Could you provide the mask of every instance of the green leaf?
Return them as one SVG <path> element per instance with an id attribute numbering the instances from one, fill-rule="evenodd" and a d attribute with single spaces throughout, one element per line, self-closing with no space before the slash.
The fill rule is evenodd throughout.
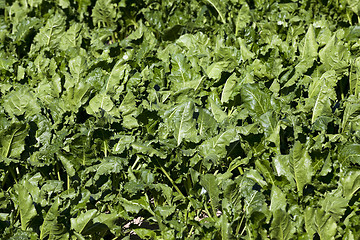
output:
<path id="1" fill-rule="evenodd" d="M 219 196 L 220 192 L 216 181 L 216 177 L 214 175 L 210 174 L 204 174 L 206 175 L 201 175 L 200 179 L 200 183 L 205 189 L 209 195 L 210 199 L 210 203 L 212 207 L 214 215 L 215 215 L 217 210 L 219 206 L 219 200 L 220 202 Z"/>
<path id="2" fill-rule="evenodd" d="M 269 95 L 261 90 L 256 84 L 244 84 L 242 88 L 241 89 L 241 94 L 242 102 L 245 108 L 249 110 L 252 115 L 256 116 L 260 116 L 265 113 L 269 110 L 273 108 L 271 104 L 271 100 Z"/>
<path id="3" fill-rule="evenodd" d="M 58 155 L 58 156 L 64 167 L 67 173 L 70 177 L 73 177 L 75 175 L 75 171 L 74 166 L 67 158 L 62 155 Z"/>
<path id="4" fill-rule="evenodd" d="M 349 201 L 349 199 L 342 197 L 342 193 L 341 189 L 337 189 L 333 191 L 325 194 L 325 198 L 321 201 L 320 202 L 321 205 L 323 210 L 331 215 L 334 220 L 339 221 L 340 219 L 344 214 L 348 205 Z"/>
<path id="5" fill-rule="evenodd" d="M 215 101 L 209 96 L 208 99 L 209 105 L 212 113 L 217 122 L 220 123 L 224 121 L 227 117 L 227 115 Z"/>
<path id="6" fill-rule="evenodd" d="M 350 53 L 346 47 L 340 42 L 337 39 L 335 33 L 327 43 L 326 46 L 320 50 L 319 54 L 320 58 L 320 60 L 324 65 L 324 67 L 328 70 L 334 70 L 341 73 L 345 71 L 349 64 L 350 58 Z"/>
<path id="7" fill-rule="evenodd" d="M 20 158 L 21 155 L 25 148 L 25 138 L 28 136 L 29 126 L 25 124 L 19 123 L 13 123 L 5 129 L 0 131 L 0 154 L 1 158 Z"/>
<path id="8" fill-rule="evenodd" d="M 315 31 L 313 25 L 311 24 L 307 32 L 303 41 L 304 41 L 302 48 L 300 47 L 299 52 L 300 50 L 300 62 L 296 67 L 297 70 L 301 72 L 307 72 L 305 71 L 311 67 L 312 67 L 313 63 L 316 59 L 318 55 L 318 45 L 315 38 Z"/>
<path id="9" fill-rule="evenodd" d="M 227 146 L 232 142 L 236 140 L 237 140 L 237 135 L 236 130 L 233 128 L 226 131 L 225 131 L 218 135 L 203 142 L 199 147 L 200 154 L 204 157 L 204 158 L 213 160 L 214 162 L 219 160 L 220 159 L 225 157 L 227 152 L 226 151 L 226 146 Z"/>
<path id="10" fill-rule="evenodd" d="M 79 23 L 74 23 L 76 24 L 72 24 L 70 27 L 64 34 L 61 38 L 59 44 L 59 46 L 62 51 L 66 51 L 68 49 L 72 47 L 74 48 L 79 46 L 81 44 L 83 36 L 82 37 L 82 32 L 84 27 L 83 25 Z"/>
<path id="11" fill-rule="evenodd" d="M 43 224 L 41 225 L 40 230 L 40 239 L 43 239 L 49 236 L 49 239 L 60 239 L 63 235 L 63 239 L 65 237 L 64 232 L 65 234 L 65 230 L 63 225 L 59 223 L 57 219 L 60 214 L 59 211 L 60 201 L 61 200 L 57 197 L 46 214 L 44 218 Z"/>
<path id="12" fill-rule="evenodd" d="M 360 171 L 358 170 L 347 170 L 347 171 L 343 173 L 343 175 L 340 179 L 341 187 L 342 185 L 343 195 L 344 195 L 346 199 L 350 199 L 360 188 Z"/>
<path id="13" fill-rule="evenodd" d="M 207 109 L 201 108 L 199 110 L 199 115 L 197 121 L 197 127 L 199 135 L 204 138 L 209 135 L 211 136 L 214 131 L 214 129 L 216 126 L 216 121 L 212 115 Z"/>
<path id="14" fill-rule="evenodd" d="M 219 219 L 221 230 L 221 239 L 232 239 L 232 233 L 231 235 L 232 230 L 231 227 L 231 223 L 230 223 L 228 218 L 226 214 L 222 214 Z"/>
<path id="15" fill-rule="evenodd" d="M 201 76 L 196 70 L 192 68 L 190 64 L 189 65 L 188 60 L 184 54 L 180 53 L 171 56 L 171 73 L 168 77 L 171 83 L 171 85 L 172 89 L 176 91 L 188 88 L 197 89 L 198 89 L 203 78 Z"/>
<path id="16" fill-rule="evenodd" d="M 339 159 L 341 163 L 345 165 L 349 162 L 360 165 L 360 144 L 345 144 L 347 145 L 343 146 L 339 154 Z"/>
<path id="17" fill-rule="evenodd" d="M 209 78 L 210 78 L 218 80 L 220 79 L 222 72 L 227 71 L 230 66 L 231 66 L 231 62 L 229 61 L 220 61 L 218 62 L 212 63 L 208 68 L 207 66 L 206 73 Z"/>
<path id="18" fill-rule="evenodd" d="M 91 209 L 79 214 L 77 217 L 73 218 L 70 219 L 71 227 L 71 229 L 75 230 L 76 232 L 81 234 L 87 226 L 97 214 L 97 210 L 95 209 Z"/>
<path id="19" fill-rule="evenodd" d="M 307 103 L 307 108 L 313 108 L 312 113 L 312 117 L 311 122 L 314 123 L 317 118 L 325 114 L 329 115 L 331 112 L 331 104 L 330 100 L 336 100 L 336 95 L 335 88 L 337 81 L 335 71 L 331 70 L 332 71 L 325 72 L 320 78 L 316 78 L 309 86 L 309 99 Z"/>
<path id="20" fill-rule="evenodd" d="M 350 85 L 349 87 L 350 93 L 356 96 L 357 97 L 359 97 L 360 89 L 360 75 L 359 77 L 360 71 L 360 58 L 358 57 L 352 61 L 350 66 L 349 85 Z"/>
<path id="21" fill-rule="evenodd" d="M 221 97 L 221 103 L 226 103 L 232 98 L 235 91 L 234 91 L 236 86 L 239 85 L 237 77 L 235 73 L 234 73 L 227 79 L 222 92 Z"/>
<path id="22" fill-rule="evenodd" d="M 296 141 L 293 147 L 292 151 L 292 155 L 290 159 L 290 164 L 291 168 L 294 178 L 299 196 L 302 196 L 303 192 L 303 189 L 306 184 L 310 183 L 313 175 L 311 163 L 312 163 L 311 158 L 306 148 L 298 141 Z"/>
<path id="23" fill-rule="evenodd" d="M 142 144 L 137 142 L 131 144 L 132 147 L 136 152 L 144 154 L 150 156 L 150 157 L 157 156 L 164 159 L 165 157 L 166 159 L 166 154 L 162 153 L 162 152 L 155 149 L 149 145 Z"/>
<path id="24" fill-rule="evenodd" d="M 358 130 L 358 124 L 360 121 L 359 112 L 360 114 L 360 103 L 354 96 L 350 96 L 346 102 L 344 103 L 345 107 L 341 127 L 341 132 L 350 131 L 354 131 Z"/>
<path id="25" fill-rule="evenodd" d="M 32 46 L 31 52 L 36 51 L 34 50 L 39 50 L 42 48 L 49 47 L 53 49 L 59 46 L 59 43 L 64 33 L 65 27 L 65 20 L 64 16 L 63 16 L 58 13 L 52 17 L 48 19 L 45 26 L 41 28 L 39 33 L 35 36 L 34 40 L 36 44 Z"/>
<path id="26" fill-rule="evenodd" d="M 279 239 L 283 240 L 288 239 L 292 239 L 293 235 L 296 230 L 292 223 L 292 222 L 289 216 L 284 210 L 280 209 L 277 209 L 273 214 L 273 219 L 272 221 L 270 231 L 271 229 L 271 237 L 274 239 Z"/>
<path id="27" fill-rule="evenodd" d="M 37 211 L 36 210 L 31 196 L 25 185 L 25 180 L 23 180 L 17 184 L 16 187 L 17 192 L 18 196 L 17 200 L 18 202 L 18 208 L 20 213 L 21 229 L 25 231 L 28 227 L 30 223 L 31 220 L 37 215 Z"/>
<path id="28" fill-rule="evenodd" d="M 109 112 L 113 109 L 114 105 L 113 101 L 111 100 L 110 96 L 106 95 L 106 93 L 105 92 L 101 92 L 93 97 L 90 101 L 88 106 L 86 109 L 87 113 L 90 114 L 94 115 L 97 113 L 101 112 L 101 110 L 106 111 L 104 112 Z"/>
<path id="29" fill-rule="evenodd" d="M 3 104 L 4 109 L 12 116 L 17 116 L 25 114 L 26 118 L 27 117 L 37 114 L 41 111 L 40 105 L 38 103 L 37 99 L 35 98 L 33 93 L 29 91 L 27 87 L 22 87 L 16 91 L 13 91 L 4 97 Z"/>
<path id="30" fill-rule="evenodd" d="M 280 209 L 284 211 L 286 210 L 287 201 L 286 203 L 286 196 L 281 190 L 281 189 L 274 185 L 273 184 L 271 191 L 271 199 L 270 210 L 274 213 L 279 209 Z"/>
<path id="31" fill-rule="evenodd" d="M 178 105 L 171 109 L 165 112 L 164 117 L 167 118 L 168 123 L 173 130 L 173 134 L 178 146 L 181 144 L 184 139 L 190 141 L 197 142 L 197 132 L 195 126 L 195 120 L 193 119 L 194 109 L 195 111 L 194 102 L 188 101 L 180 105 Z"/>
<path id="32" fill-rule="evenodd" d="M 240 46 L 241 56 L 243 61 L 250 60 L 248 59 L 253 59 L 255 56 L 255 54 L 249 50 L 247 45 L 246 44 L 245 40 L 241 38 L 238 38 L 238 41 Z M 244 5 L 242 8 L 242 9 L 246 6 L 248 5 Z M 237 16 L 240 16 L 240 12 L 239 15 Z"/>
<path id="33" fill-rule="evenodd" d="M 97 0 L 95 6 L 92 10 L 92 16 L 94 25 L 100 27 L 102 23 L 102 25 L 107 27 L 111 27 L 114 25 L 116 18 L 117 14 L 116 9 L 116 4 L 112 3 L 111 0 Z"/>
<path id="34" fill-rule="evenodd" d="M 335 239 L 336 230 L 337 226 L 336 222 L 329 213 L 325 213 L 325 211 L 321 209 L 322 210 L 318 209 L 315 212 L 315 218 L 314 223 L 316 231 L 318 234 L 321 240 L 329 239 L 330 240 Z"/>

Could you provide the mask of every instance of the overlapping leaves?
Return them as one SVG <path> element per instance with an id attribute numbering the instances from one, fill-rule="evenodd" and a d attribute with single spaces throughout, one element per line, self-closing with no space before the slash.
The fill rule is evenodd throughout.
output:
<path id="1" fill-rule="evenodd" d="M 358 200 L 360 187 L 359 55 L 358 1 L 305 1 L 299 2 L 249 1 L 140 1 L 136 2 L 103 0 L 89 1 L 40 0 L 0 2 L 0 55 L 0 228 L 0 238 L 49 239 L 130 239 L 134 234 L 143 239 L 341 239 L 355 239 L 359 234 Z"/>

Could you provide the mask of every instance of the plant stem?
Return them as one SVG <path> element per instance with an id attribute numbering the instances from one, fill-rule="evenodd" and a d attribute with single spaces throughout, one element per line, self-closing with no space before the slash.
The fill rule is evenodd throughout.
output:
<path id="1" fill-rule="evenodd" d="M 59 181 L 61 181 L 61 176 L 60 175 L 59 168 L 58 164 L 55 165 L 57 176 Z"/>
<path id="2" fill-rule="evenodd" d="M 184 198 L 186 198 L 177 186 L 173 180 L 164 168 L 158 163 L 158 164 L 160 167 L 160 168 L 162 171 L 166 176 L 172 184 L 173 186 L 180 195 Z"/>

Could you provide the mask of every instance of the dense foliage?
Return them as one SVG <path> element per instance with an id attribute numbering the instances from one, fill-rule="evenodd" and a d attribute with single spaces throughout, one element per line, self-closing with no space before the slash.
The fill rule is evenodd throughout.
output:
<path id="1" fill-rule="evenodd" d="M 0 0 L 0 239 L 130 239 L 136 237 L 154 239 L 355 239 L 360 236 L 360 75 L 360 52 L 360 0 L 289 0 L 285 1 L 263 0 L 161 0 L 124 0 L 117 2 L 109 0 Z"/>

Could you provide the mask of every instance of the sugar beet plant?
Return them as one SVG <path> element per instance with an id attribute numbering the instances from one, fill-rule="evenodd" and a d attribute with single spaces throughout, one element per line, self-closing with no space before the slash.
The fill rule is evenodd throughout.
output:
<path id="1" fill-rule="evenodd" d="M 360 0 L 289 0 L 285 1 L 263 0 L 170 0 L 157 1 L 147 0 L 0 0 L 0 239 L 306 239 L 357 239 L 360 235 L 360 52 Z"/>

